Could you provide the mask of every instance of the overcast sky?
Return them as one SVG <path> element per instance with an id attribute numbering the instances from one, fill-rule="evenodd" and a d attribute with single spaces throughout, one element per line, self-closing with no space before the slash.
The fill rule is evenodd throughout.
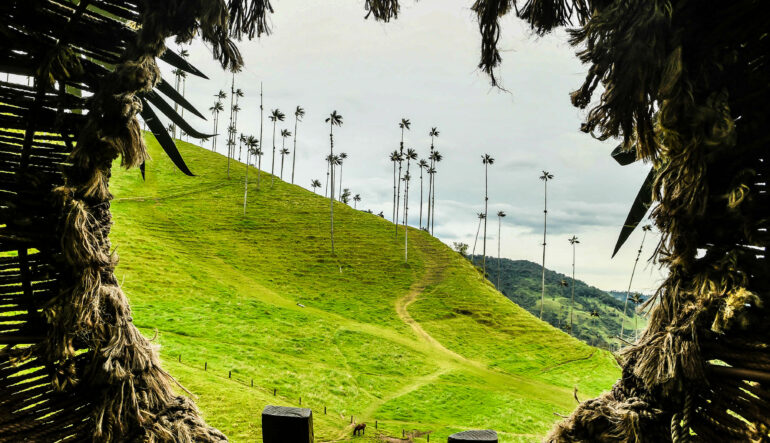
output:
<path id="1" fill-rule="evenodd" d="M 489 169 L 488 255 L 497 254 L 497 211 L 503 210 L 502 255 L 507 258 L 542 261 L 543 182 L 538 178 L 544 168 L 556 176 L 548 185 L 548 243 L 546 267 L 565 273 L 571 272 L 572 251 L 567 239 L 574 234 L 581 239 L 577 251 L 577 278 L 604 289 L 626 289 L 642 233 L 636 231 L 615 259 L 610 258 L 620 227 L 649 167 L 641 164 L 620 167 L 608 155 L 617 142 L 599 142 L 578 130 L 585 113 L 571 106 L 568 93 L 579 86 L 587 69 L 579 63 L 563 32 L 539 39 L 531 35 L 523 23 L 513 18 L 505 20 L 501 44 L 504 60 L 498 78 L 509 93 L 491 88 L 487 77 L 477 69 L 480 40 L 469 0 L 404 0 L 398 20 L 385 24 L 364 19 L 363 0 L 329 0 L 322 2 L 282 0 L 273 2 L 272 35 L 240 45 L 247 66 L 236 78 L 236 87 L 244 90 L 238 132 L 259 135 L 259 84 L 264 83 L 265 109 L 279 108 L 287 114 L 286 122 L 278 127 L 293 130 L 293 111 L 298 104 L 308 112 L 299 129 L 296 181 L 307 188 L 312 178 L 325 179 L 325 156 L 328 152 L 328 128 L 323 121 L 333 109 L 344 116 L 344 125 L 335 132 L 335 151 L 349 154 L 343 166 L 343 186 L 363 197 L 359 207 L 392 214 L 392 165 L 387 154 L 397 148 L 400 137 L 399 122 L 403 116 L 413 123 L 404 143 L 427 158 L 432 125 L 441 130 L 435 146 L 444 156 L 436 175 L 437 200 L 435 234 L 448 245 L 460 240 L 473 246 L 478 221 L 476 213 L 484 210 L 484 169 L 480 156 L 487 152 L 497 160 Z M 190 49 L 192 63 L 208 75 L 210 80 L 187 77 L 187 97 L 202 113 L 212 105 L 220 88 L 229 92 L 231 77 L 212 60 L 210 49 L 197 42 Z M 659 270 L 645 261 L 659 237 L 649 235 L 634 283 L 634 290 L 652 292 L 663 277 Z M 410 224 L 419 224 L 419 179 L 413 179 L 410 200 Z M 271 151 L 270 123 L 265 119 L 264 151 Z M 191 118 L 193 125 L 210 133 L 213 123 Z M 226 119 L 223 115 L 219 133 L 225 133 Z"/>

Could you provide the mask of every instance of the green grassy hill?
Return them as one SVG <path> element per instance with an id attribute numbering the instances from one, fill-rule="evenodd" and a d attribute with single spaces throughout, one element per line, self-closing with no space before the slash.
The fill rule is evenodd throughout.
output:
<path id="1" fill-rule="evenodd" d="M 591 286 L 580 280 L 575 281 L 575 303 L 573 317 L 573 336 L 598 347 L 616 349 L 620 342 L 616 338 L 619 334 L 624 310 L 625 292 L 621 293 L 622 299 L 616 295 Z M 502 258 L 500 264 L 500 291 L 508 298 L 534 315 L 539 317 L 542 286 L 542 265 L 524 260 L 513 260 Z M 569 332 L 569 312 L 571 301 L 572 277 L 546 269 L 545 277 L 546 285 L 545 307 L 543 319 L 553 326 Z M 634 314 L 634 304 L 629 302 L 624 325 L 624 338 L 633 337 L 635 328 L 641 331 L 646 325 L 646 320 L 643 316 Z M 498 259 L 487 256 L 487 272 L 489 280 L 496 285 L 498 280 Z M 471 257 L 477 268 L 481 266 L 482 256 Z M 599 317 L 590 316 L 595 309 Z"/>
<path id="2" fill-rule="evenodd" d="M 252 167 L 247 214 L 243 213 L 244 165 L 233 162 L 230 180 L 226 176 L 227 160 L 221 155 L 181 142 L 179 148 L 196 177 L 181 175 L 151 138 L 146 182 L 137 171 L 114 170 L 112 180 L 114 225 L 111 239 L 121 259 L 116 274 L 132 303 L 135 323 L 149 336 L 155 334 L 165 366 L 194 395 L 207 420 L 237 442 L 261 441 L 260 414 L 266 404 L 300 405 L 314 409 L 317 442 L 351 438 L 350 420 L 369 423 L 366 440 L 378 433 L 401 437 L 403 430 L 431 431 L 431 441 L 445 441 L 448 434 L 473 427 L 498 429 L 503 442 L 538 441 L 557 418 L 553 412 L 565 414 L 574 408 L 573 387 L 577 386 L 583 399 L 609 388 L 620 373 L 611 355 L 577 340 L 539 320 L 501 295 L 463 258 L 423 231 L 409 229 L 409 264 L 403 262 L 403 228 L 395 237 L 393 225 L 379 217 L 335 203 L 336 255 L 330 255 L 328 199 L 277 179 L 271 190 L 269 174 L 262 173 L 260 191 L 256 185 L 256 172 Z"/>

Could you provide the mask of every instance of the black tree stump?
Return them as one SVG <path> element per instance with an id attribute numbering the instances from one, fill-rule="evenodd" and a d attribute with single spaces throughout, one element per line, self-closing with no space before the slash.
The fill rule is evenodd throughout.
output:
<path id="1" fill-rule="evenodd" d="M 286 407 L 267 405 L 263 411 L 262 416 L 262 434 L 264 443 L 314 443 L 312 410 L 303 408 Z"/>
<path id="2" fill-rule="evenodd" d="M 448 439 L 448 443 L 482 442 L 491 443 L 498 443 L 498 437 L 496 432 L 492 430 L 468 430 L 450 435 Z"/>

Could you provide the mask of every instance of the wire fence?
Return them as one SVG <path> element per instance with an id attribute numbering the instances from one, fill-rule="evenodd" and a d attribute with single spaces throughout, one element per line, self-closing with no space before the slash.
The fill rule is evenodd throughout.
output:
<path id="1" fill-rule="evenodd" d="M 204 361 L 202 370 L 213 377 L 226 378 L 230 381 L 241 385 L 248 388 L 254 388 L 283 401 L 291 403 L 295 397 L 297 400 L 296 406 L 310 409 L 315 413 L 321 414 L 321 406 L 315 405 L 315 408 L 308 404 L 307 401 L 303 404 L 302 395 L 289 397 L 280 394 L 279 389 L 275 387 L 271 388 L 255 384 L 252 378 L 233 377 L 233 369 L 227 370 L 227 376 L 222 375 L 215 369 L 210 368 L 207 361 Z M 392 442 L 395 441 L 412 442 L 416 438 L 425 437 L 427 442 L 430 442 L 430 436 L 433 431 L 421 431 L 413 429 L 409 430 L 402 428 L 400 438 L 380 433 L 379 420 L 375 419 L 373 424 L 376 435 L 384 438 L 384 441 Z M 327 417 L 339 418 L 339 420 L 346 422 L 343 428 L 350 428 L 352 433 L 353 425 L 357 424 L 355 414 L 349 415 L 349 423 L 347 414 L 340 411 L 335 413 L 326 405 L 322 405 L 323 415 Z M 191 369 L 201 369 L 200 366 L 188 363 L 182 359 L 182 354 L 178 354 L 177 362 Z M 345 438 L 334 440 L 322 440 L 317 443 L 328 443 L 346 441 L 350 441 L 353 436 L 349 436 Z M 262 440 L 262 436 L 258 436 L 258 440 Z M 224 375 L 224 369 L 220 372 Z"/>

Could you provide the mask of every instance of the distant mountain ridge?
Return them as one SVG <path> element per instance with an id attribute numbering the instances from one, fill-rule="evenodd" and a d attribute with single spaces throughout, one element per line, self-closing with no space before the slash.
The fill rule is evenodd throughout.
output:
<path id="1" fill-rule="evenodd" d="M 621 325 L 626 293 L 618 291 L 608 292 L 587 284 L 576 278 L 575 285 L 575 301 L 573 323 L 574 336 L 590 344 L 602 347 L 608 347 L 617 343 Z M 498 288 L 498 263 L 496 257 L 487 257 L 487 277 L 506 297 L 536 316 L 540 315 L 540 307 L 542 268 L 540 264 L 525 260 L 501 259 L 501 269 L 500 284 Z M 550 270 L 546 268 L 545 277 L 546 286 L 544 320 L 556 327 L 569 332 L 569 312 L 572 280 L 570 276 Z M 625 336 L 632 334 L 634 329 L 633 303 L 629 303 L 624 326 Z M 481 266 L 482 257 L 477 255 L 471 258 L 475 265 Z M 636 324 L 640 330 L 646 322 L 637 315 Z M 590 314 L 595 310 L 599 317 L 594 317 Z"/>

